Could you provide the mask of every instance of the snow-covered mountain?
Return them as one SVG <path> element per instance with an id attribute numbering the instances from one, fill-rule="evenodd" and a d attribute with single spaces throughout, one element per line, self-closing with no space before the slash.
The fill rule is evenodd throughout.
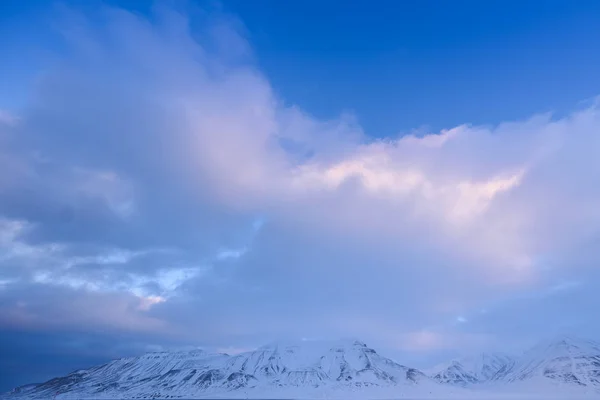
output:
<path id="1" fill-rule="evenodd" d="M 436 381 L 440 383 L 461 386 L 469 386 L 474 384 L 486 382 L 492 379 L 499 371 L 511 368 L 515 362 L 514 358 L 502 353 L 482 353 L 480 355 L 453 360 L 448 364 L 444 364 L 437 367 L 431 371 L 430 376 Z"/>
<path id="2" fill-rule="evenodd" d="M 465 387 L 483 386 L 496 389 L 501 387 L 538 388 L 558 385 L 567 387 L 572 386 L 600 390 L 600 344 L 592 341 L 565 336 L 561 336 L 544 342 L 527 351 L 521 357 L 512 357 L 502 354 L 495 353 L 455 360 L 447 364 L 436 367 L 429 374 L 433 380 L 443 384 Z"/>
<path id="3" fill-rule="evenodd" d="M 442 369 L 435 372 L 431 375 L 432 379 L 439 383 L 465 387 L 478 383 L 479 381 L 475 374 L 470 371 L 467 371 L 465 367 L 458 361 L 452 361 L 449 365 L 445 365 Z"/>
<path id="4" fill-rule="evenodd" d="M 563 385 L 567 384 L 579 386 L 596 387 L 600 388 L 600 343 L 573 337 L 563 336 L 541 344 L 528 351 L 512 366 L 499 371 L 492 379 L 497 382 L 506 383 L 531 381 L 538 383 L 551 383 Z"/>
<path id="5" fill-rule="evenodd" d="M 562 337 L 539 345 L 516 358 L 500 354 L 485 354 L 453 361 L 437 369 L 428 377 L 419 370 L 401 365 L 383 356 L 359 341 L 314 342 L 310 341 L 291 344 L 273 344 L 239 355 L 214 354 L 201 351 L 151 353 L 138 357 L 119 359 L 104 365 L 74 372 L 38 385 L 26 385 L 12 391 L 7 397 L 13 399 L 53 398 L 58 393 L 57 399 L 194 398 L 252 398 L 256 399 L 279 398 L 429 398 L 483 398 L 491 394 L 543 394 L 545 398 L 563 397 L 574 398 L 579 394 L 596 398 L 600 397 L 600 343 L 574 338 Z"/>
<path id="6" fill-rule="evenodd" d="M 260 391 L 279 389 L 325 388 L 350 390 L 374 387 L 403 387 L 433 384 L 423 373 L 415 369 L 406 367 L 380 355 L 360 341 L 340 341 L 336 342 L 302 342 L 298 344 L 276 344 L 263 347 L 253 351 L 233 356 L 222 354 L 211 354 L 200 351 L 168 353 L 150 353 L 140 357 L 120 359 L 94 368 L 76 371 L 64 377 L 56 378 L 42 384 L 19 388 L 14 391 L 14 396 L 32 398 L 51 398 L 57 393 L 61 393 L 58 398 L 189 398 L 229 393 L 234 397 Z"/>

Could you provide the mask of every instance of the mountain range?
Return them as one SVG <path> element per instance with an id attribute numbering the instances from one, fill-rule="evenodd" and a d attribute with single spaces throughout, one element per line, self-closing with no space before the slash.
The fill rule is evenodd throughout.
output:
<path id="1" fill-rule="evenodd" d="M 433 368 L 428 372 L 431 378 L 440 383 L 466 387 L 472 385 L 489 381 L 494 379 L 498 375 L 499 371 L 508 369 L 514 364 L 516 359 L 510 355 L 499 353 L 483 353 L 478 355 L 451 361 Z"/>
<path id="2" fill-rule="evenodd" d="M 60 399 L 189 398 L 298 398 L 366 397 L 391 398 L 445 397 L 456 396 L 467 398 L 471 394 L 493 393 L 527 388 L 532 391 L 561 388 L 569 393 L 586 393 L 600 398 L 600 344 L 592 341 L 569 337 L 560 337 L 535 347 L 518 357 L 495 353 L 454 360 L 426 373 L 398 363 L 381 355 L 361 341 L 314 342 L 310 341 L 291 344 L 274 344 L 236 355 L 218 354 L 197 350 L 182 352 L 162 352 L 150 353 L 137 357 L 118 359 L 103 365 L 73 372 L 63 377 L 55 378 L 43 383 L 18 387 L 4 396 L 13 399 L 56 398 Z"/>

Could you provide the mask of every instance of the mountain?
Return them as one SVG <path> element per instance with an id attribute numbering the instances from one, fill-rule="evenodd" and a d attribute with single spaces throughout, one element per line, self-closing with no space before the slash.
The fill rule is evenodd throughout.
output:
<path id="1" fill-rule="evenodd" d="M 463 358 L 451 361 L 449 364 L 442 365 L 434 368 L 430 376 L 439 383 L 456 385 L 465 387 L 475 384 L 489 381 L 500 371 L 512 367 L 515 361 L 512 357 L 501 353 L 483 353 L 476 356 Z"/>
<path id="2" fill-rule="evenodd" d="M 438 383 L 464 387 L 472 387 L 476 385 L 496 390 L 502 388 L 541 388 L 545 386 L 558 386 L 588 388 L 595 390 L 600 390 L 600 344 L 592 341 L 566 336 L 561 336 L 541 343 L 524 353 L 519 357 L 512 357 L 497 353 L 484 354 L 474 357 L 459 359 L 433 369 L 429 376 Z"/>
<path id="3" fill-rule="evenodd" d="M 246 396 L 249 391 L 255 393 L 274 390 L 318 388 L 352 390 L 361 390 L 365 388 L 397 388 L 433 384 L 423 373 L 415 369 L 406 367 L 382 356 L 360 341 L 340 341 L 336 342 L 303 342 L 296 344 L 274 344 L 234 356 L 207 353 L 202 351 L 149 353 L 140 357 L 119 359 L 104 365 L 74 372 L 64 377 L 56 378 L 41 384 L 18 388 L 13 391 L 14 397 L 27 398 L 51 398 L 59 392 L 59 398 L 190 398 L 222 394 L 232 397 Z"/>
<path id="4" fill-rule="evenodd" d="M 568 336 L 562 336 L 538 345 L 528 351 L 511 366 L 499 371 L 493 379 L 495 382 L 505 383 L 524 382 L 549 383 L 587 387 L 595 387 L 600 388 L 600 343 Z"/>
<path id="5" fill-rule="evenodd" d="M 593 398 L 600 398 L 600 343 L 569 337 L 560 337 L 536 346 L 519 357 L 514 358 L 501 354 L 487 354 L 455 360 L 438 368 L 428 376 L 416 369 L 401 365 L 381 355 L 360 341 L 276 343 L 237 355 L 217 354 L 200 351 L 149 353 L 139 357 L 125 358 L 56 378 L 44 383 L 21 386 L 5 396 L 10 399 L 51 399 L 58 393 L 57 399 L 196 398 L 252 398 L 256 399 L 323 398 L 442 398 L 479 399 L 504 393 L 508 397 L 516 395 L 542 395 L 546 398 L 574 398 L 582 395 Z"/>
<path id="6" fill-rule="evenodd" d="M 431 378 L 439 383 L 465 387 L 479 382 L 479 380 L 475 374 L 469 371 L 458 361 L 452 361 L 450 365 L 446 366 L 441 370 L 432 374 Z"/>

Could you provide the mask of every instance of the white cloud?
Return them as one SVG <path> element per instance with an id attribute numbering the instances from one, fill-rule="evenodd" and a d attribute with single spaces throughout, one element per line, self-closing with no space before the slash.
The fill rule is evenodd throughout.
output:
<path id="1" fill-rule="evenodd" d="M 163 297 L 159 296 L 151 296 L 143 297 L 145 296 L 140 296 L 140 304 L 138 308 L 143 311 L 148 311 L 152 306 L 158 304 L 163 303 L 167 300 Z"/>
<path id="2" fill-rule="evenodd" d="M 111 210 L 116 214 L 124 218 L 132 216 L 135 212 L 135 200 L 132 185 L 112 171 L 102 171 L 79 168 L 74 168 L 75 181 L 75 188 L 85 195 L 103 199 Z"/>
<path id="3" fill-rule="evenodd" d="M 30 245 L 21 237 L 33 228 L 32 224 L 26 221 L 14 219 L 9 219 L 0 217 L 0 261 L 4 261 L 18 259 L 27 259 L 33 262 L 39 262 L 39 260 L 50 255 L 60 252 L 64 248 L 59 244 L 54 243 L 39 245 Z"/>
<path id="4" fill-rule="evenodd" d="M 222 249 L 218 251 L 216 258 L 218 260 L 237 259 L 241 257 L 248 251 L 247 248 L 241 248 L 239 249 Z"/>
<path id="5" fill-rule="evenodd" d="M 125 267 L 136 258 L 149 257 L 172 252 L 167 249 L 155 249 L 135 251 L 120 249 L 111 249 L 84 256 L 72 256 L 68 254 L 69 246 L 62 244 L 28 244 L 24 238 L 25 234 L 31 232 L 36 226 L 25 221 L 2 218 L 0 222 L 0 262 L 13 264 L 17 263 L 21 268 L 28 267 L 31 271 L 31 282 L 41 284 L 66 287 L 77 290 L 81 289 L 92 292 L 113 293 L 130 293 L 140 299 L 140 309 L 147 310 L 153 305 L 161 303 L 174 293 L 178 287 L 187 281 L 202 274 L 207 269 L 198 267 L 176 268 L 166 268 L 145 272 L 130 272 L 120 271 L 116 274 L 109 269 L 92 278 L 78 267 L 87 265 L 100 266 L 110 266 L 121 265 Z M 19 283 L 19 279 L 12 277 L 3 277 L 3 264 L 0 264 L 0 287 L 6 287 Z M 148 285 L 158 286 L 159 295 L 148 289 Z"/>
<path id="6" fill-rule="evenodd" d="M 133 295 L 138 310 L 164 310 L 163 320 L 143 323 L 182 325 L 195 332 L 197 325 L 209 326 L 203 333 L 220 339 L 225 332 L 233 336 L 265 334 L 266 327 L 282 335 L 295 330 L 318 337 L 312 326 L 333 332 L 356 331 L 390 344 L 403 339 L 408 349 L 429 350 L 464 345 L 471 336 L 427 328 L 440 320 L 460 321 L 482 309 L 489 309 L 488 304 L 521 291 L 541 288 L 549 275 L 577 268 L 564 261 L 545 271 L 540 260 L 565 258 L 600 232 L 597 148 L 600 144 L 600 111 L 596 105 L 561 118 L 542 115 L 493 127 L 460 126 L 438 132 L 380 140 L 372 140 L 349 114 L 324 122 L 280 101 L 266 77 L 248 60 L 243 38 L 225 24 L 210 32 L 205 40 L 220 39 L 211 52 L 194 41 L 184 20 L 173 15 L 161 16 L 156 26 L 128 13 L 108 14 L 106 31 L 79 32 L 72 54 L 44 77 L 35 98 L 37 105 L 24 114 L 22 136 L 61 172 L 52 175 L 32 161 L 38 180 L 60 193 L 54 197 L 42 190 L 41 204 L 53 203 L 48 212 L 27 211 L 57 235 L 55 209 L 71 209 L 92 198 L 89 220 L 104 229 L 89 225 L 85 239 L 104 243 L 102 250 L 74 256 L 61 253 L 86 241 L 70 237 L 65 245 L 33 244 L 21 237 L 29 222 L 19 219 L 0 224 L 0 243 L 3 259 L 36 255 L 51 261 L 27 277 L 40 284 L 90 292 L 98 296 Z M 187 260 L 132 270 L 126 268 L 150 255 L 160 241 L 174 243 Z M 97 202 L 111 210 L 108 216 L 96 209 Z M 138 241 L 131 248 L 123 244 L 131 236 Z M 183 291 L 185 300 L 170 301 Z M 236 259 L 214 268 L 209 264 Z M 96 269 L 78 269 L 90 262 Z M 233 54 L 224 43 L 235 43 Z M 589 263 L 600 261 L 594 254 Z"/>
<path id="7" fill-rule="evenodd" d="M 17 116 L 5 110 L 0 109 L 0 125 L 2 124 L 10 126 L 14 126 L 18 123 L 19 119 Z"/>

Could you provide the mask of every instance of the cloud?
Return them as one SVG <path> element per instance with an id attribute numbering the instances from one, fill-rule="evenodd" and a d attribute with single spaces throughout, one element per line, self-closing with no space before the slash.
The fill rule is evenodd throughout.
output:
<path id="1" fill-rule="evenodd" d="M 18 120 L 18 118 L 11 113 L 7 111 L 3 110 L 0 109 L 0 124 L 4 125 L 13 126 L 17 124 Z"/>
<path id="2" fill-rule="evenodd" d="M 348 114 L 324 122 L 284 102 L 258 68 L 237 23 L 221 16 L 208 18 L 196 29 L 182 14 L 160 9 L 150 21 L 121 10 L 105 8 L 98 20 L 69 12 L 62 21 L 65 50 L 39 80 L 30 103 L 18 111 L 18 123 L 0 124 L 0 167 L 0 238 L 0 326 L 9 330 L 89 332 L 106 329 L 107 335 L 136 334 L 147 343 L 193 344 L 219 348 L 249 348 L 276 338 L 357 336 L 377 346 L 419 352 L 478 346 L 510 337 L 504 329 L 520 318 L 502 311 L 515 298 L 514 315 L 518 315 L 523 293 L 544 293 L 557 282 L 580 280 L 599 259 L 594 249 L 600 225 L 597 155 L 600 112 L 596 104 L 559 119 L 546 114 L 493 127 L 463 125 L 442 131 L 375 140 Z M 530 331 L 542 333 L 551 321 L 540 317 Z M 558 284 L 557 294 L 580 288 Z M 553 304 L 552 296 L 541 296 L 539 304 Z M 592 317 L 591 309 L 580 307 L 583 319 Z"/>
<path id="3" fill-rule="evenodd" d="M 166 323 L 143 312 L 149 299 L 141 298 L 123 293 L 111 294 L 57 287 L 53 285 L 18 283 L 4 288 L 0 293 L 2 304 L 0 311 L 0 322 L 7 331 L 15 331 L 58 332 L 62 331 L 79 332 L 93 332 L 99 330 L 115 333 L 121 332 L 158 333 L 168 334 Z M 36 294 L 28 296 L 22 295 L 27 292 Z"/>

